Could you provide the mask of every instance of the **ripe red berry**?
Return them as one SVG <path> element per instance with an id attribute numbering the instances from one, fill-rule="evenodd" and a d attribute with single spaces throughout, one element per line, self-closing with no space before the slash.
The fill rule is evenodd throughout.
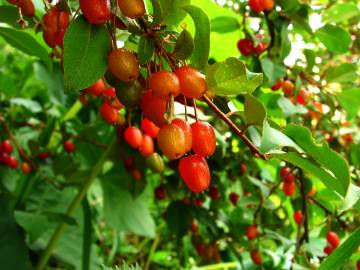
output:
<path id="1" fill-rule="evenodd" d="M 60 13 L 58 9 L 54 7 L 54 8 L 49 9 L 45 15 L 42 18 L 43 25 L 45 26 L 45 31 L 47 30 L 56 31 L 58 27 L 58 21 L 59 13 Z"/>
<path id="2" fill-rule="evenodd" d="M 249 5 L 251 9 L 258 13 L 262 12 L 264 9 L 264 8 L 262 4 L 262 0 L 249 0 Z"/>
<path id="3" fill-rule="evenodd" d="M 132 178 L 136 181 L 140 181 L 141 180 L 143 176 L 140 170 L 136 169 L 133 169 L 131 172 L 131 174 Z"/>
<path id="4" fill-rule="evenodd" d="M 133 156 L 130 157 L 124 160 L 124 165 L 127 171 L 133 171 L 131 170 L 135 169 L 135 157 Z"/>
<path id="5" fill-rule="evenodd" d="M 72 141 L 68 140 L 66 141 L 64 141 L 63 146 L 64 146 L 64 150 L 69 153 L 73 153 L 76 149 L 76 146 L 75 145 Z"/>
<path id="6" fill-rule="evenodd" d="M 295 176 L 291 173 L 287 175 L 283 180 L 288 183 L 293 183 L 295 180 Z"/>
<path id="7" fill-rule="evenodd" d="M 149 136 L 145 134 L 145 135 L 142 136 L 142 141 L 141 145 L 139 149 L 141 155 L 145 157 L 147 157 L 154 153 L 154 144 L 153 139 Z"/>
<path id="8" fill-rule="evenodd" d="M 50 157 L 51 155 L 51 153 L 47 152 L 42 152 L 38 154 L 38 158 L 42 160 L 44 160 Z"/>
<path id="9" fill-rule="evenodd" d="M 158 200 L 162 200 L 166 198 L 166 188 L 165 190 L 164 186 L 160 185 L 161 186 L 156 187 L 154 192 L 155 196 L 156 199 Z"/>
<path id="10" fill-rule="evenodd" d="M 249 240 L 251 240 L 256 239 L 258 235 L 257 226 L 255 225 L 252 225 L 248 226 L 246 230 L 247 230 L 246 233 L 247 236 Z"/>
<path id="11" fill-rule="evenodd" d="M 328 255 L 330 255 L 333 251 L 334 249 L 335 248 L 330 245 L 327 245 L 324 249 L 323 251 Z"/>
<path id="12" fill-rule="evenodd" d="M 211 187 L 209 191 L 209 195 L 212 200 L 218 200 L 220 197 L 220 195 L 218 187 L 214 186 L 212 187 Z"/>
<path id="13" fill-rule="evenodd" d="M 250 252 L 250 256 L 254 264 L 259 265 L 263 264 L 262 263 L 262 258 L 260 252 L 257 250 L 253 250 Z"/>
<path id="14" fill-rule="evenodd" d="M 264 10 L 269 11 L 273 10 L 273 9 L 275 5 L 275 0 L 260 0 L 262 4 Z"/>
<path id="15" fill-rule="evenodd" d="M 100 96 L 102 93 L 106 88 L 104 81 L 101 79 L 100 79 L 97 81 L 92 85 L 85 90 L 86 93 L 89 93 L 95 96 Z"/>
<path id="16" fill-rule="evenodd" d="M 202 207 L 204 203 L 205 202 L 201 199 L 195 199 L 193 203 L 196 207 Z"/>
<path id="17" fill-rule="evenodd" d="M 286 196 L 291 196 L 295 193 L 296 189 L 296 187 L 295 182 L 284 182 L 283 187 L 283 191 Z"/>
<path id="18" fill-rule="evenodd" d="M 142 95 L 140 107 L 144 115 L 144 116 L 154 123 L 156 125 L 160 127 L 165 125 L 166 123 L 166 119 L 165 121 L 164 115 L 166 112 L 166 100 L 161 98 L 154 95 L 153 96 L 152 90 L 148 90 Z"/>
<path id="19" fill-rule="evenodd" d="M 110 19 L 111 12 L 110 11 L 110 1 L 108 0 L 81 0 L 79 1 L 80 5 L 80 8 L 84 16 L 90 23 L 95 24 L 101 24 Z"/>
<path id="20" fill-rule="evenodd" d="M 9 159 L 9 154 L 4 152 L 0 151 L 0 163 L 7 165 L 8 157 Z"/>
<path id="21" fill-rule="evenodd" d="M 275 91 L 279 90 L 280 89 L 282 85 L 282 81 L 280 79 L 276 84 L 271 87 L 272 90 Z"/>
<path id="22" fill-rule="evenodd" d="M 142 17 L 145 15 L 145 8 L 144 1 L 142 0 L 117 0 L 118 5 L 120 9 L 123 14 L 124 15 L 130 18 L 134 19 Z"/>
<path id="23" fill-rule="evenodd" d="M 54 48 L 57 44 L 57 35 L 56 33 L 58 32 L 51 30 L 45 30 L 43 33 L 43 38 L 49 47 Z"/>
<path id="24" fill-rule="evenodd" d="M 358 260 L 356 264 L 357 268 L 357 270 L 360 270 L 360 260 Z"/>
<path id="25" fill-rule="evenodd" d="M 242 174 L 246 173 L 247 169 L 247 168 L 246 164 L 242 163 L 240 166 L 240 168 L 241 174 Z"/>
<path id="26" fill-rule="evenodd" d="M 200 99 L 207 90 L 208 89 L 205 77 L 203 74 L 196 69 L 190 66 L 185 66 L 178 68 L 174 71 L 179 80 L 180 84 L 180 90 L 182 94 L 189 98 L 191 98 Z"/>
<path id="27" fill-rule="evenodd" d="M 35 8 L 34 4 L 32 0 L 18 0 L 17 4 L 18 6 L 21 10 L 22 14 L 28 17 L 33 17 L 35 14 Z"/>
<path id="28" fill-rule="evenodd" d="M 302 88 L 299 91 L 297 96 L 296 97 L 296 102 L 302 105 L 306 105 L 306 104 L 308 101 L 310 95 L 308 91 L 306 89 Z"/>
<path id="29" fill-rule="evenodd" d="M 123 106 L 120 101 L 117 97 L 115 88 L 107 88 L 109 89 L 105 89 L 102 93 L 103 98 L 114 108 L 118 110 L 119 110 L 124 107 Z"/>
<path id="30" fill-rule="evenodd" d="M 185 152 L 187 152 L 191 150 L 193 141 L 192 130 L 189 124 L 185 121 L 181 119 L 177 118 L 173 120 L 172 121 L 171 123 L 179 127 L 183 131 L 185 138 L 185 142 L 186 146 L 185 148 Z"/>
<path id="31" fill-rule="evenodd" d="M 285 178 L 290 174 L 292 173 L 291 169 L 288 167 L 283 167 L 282 169 L 281 167 L 280 174 L 281 177 L 284 181 L 284 177 Z"/>
<path id="32" fill-rule="evenodd" d="M 119 48 L 121 49 L 116 49 L 111 52 L 108 56 L 108 67 L 110 71 L 113 75 L 119 79 L 124 82 L 131 82 L 137 79 L 139 74 L 139 65 L 137 57 L 133 53 L 128 50 L 124 48 Z"/>
<path id="33" fill-rule="evenodd" d="M 303 214 L 302 214 L 301 210 L 296 210 L 298 211 L 294 212 L 293 216 L 295 223 L 297 223 L 299 226 L 301 223 L 303 218 Z"/>
<path id="34" fill-rule="evenodd" d="M 261 42 L 255 47 L 254 51 L 255 50 L 256 55 L 258 55 L 258 56 L 262 54 L 263 52 L 267 50 L 267 44 L 263 42 Z"/>
<path id="35" fill-rule="evenodd" d="M 154 73 L 150 76 L 150 87 L 152 90 L 154 95 L 158 96 L 162 98 L 168 98 L 171 96 L 177 96 L 180 92 L 180 83 L 178 77 L 172 72 L 164 70 Z"/>
<path id="36" fill-rule="evenodd" d="M 141 129 L 148 135 L 153 138 L 156 138 L 160 129 L 160 128 L 153 123 L 153 122 L 146 118 L 145 118 L 141 120 Z"/>
<path id="37" fill-rule="evenodd" d="M 21 165 L 21 170 L 23 173 L 28 175 L 29 173 L 30 175 L 31 169 L 30 165 L 26 162 L 22 162 Z"/>
<path id="38" fill-rule="evenodd" d="M 209 123 L 201 121 L 202 122 L 196 122 L 191 125 L 192 135 L 192 148 L 196 154 L 198 154 L 204 157 L 208 157 L 213 155 L 215 151 L 216 147 L 216 140 L 215 133 L 213 128 Z"/>
<path id="39" fill-rule="evenodd" d="M 13 150 L 13 148 L 10 141 L 9 140 L 5 140 L 1 143 L 0 147 L 1 151 L 7 153 L 7 154 L 11 154 Z"/>
<path id="40" fill-rule="evenodd" d="M 200 243 L 196 245 L 196 250 L 198 254 L 200 257 L 204 257 L 206 254 L 206 246 L 204 244 Z"/>
<path id="41" fill-rule="evenodd" d="M 117 124 L 119 119 L 119 114 L 118 110 L 113 107 L 106 101 L 105 100 L 100 108 L 100 113 L 103 119 L 110 124 L 113 125 Z"/>
<path id="42" fill-rule="evenodd" d="M 192 233 L 195 233 L 193 234 L 197 233 L 198 229 L 198 224 L 196 220 L 194 219 L 193 221 L 192 219 L 191 228 Z"/>
<path id="43" fill-rule="evenodd" d="M 255 49 L 253 43 L 250 39 L 246 39 L 246 38 L 238 41 L 237 46 L 242 55 L 247 56 L 248 56 L 254 53 L 255 51 Z"/>
<path id="44" fill-rule="evenodd" d="M 11 168 L 16 169 L 18 166 L 18 160 L 13 156 L 9 156 L 7 160 L 6 161 L 6 165 Z"/>
<path id="45" fill-rule="evenodd" d="M 179 163 L 179 172 L 181 177 L 184 181 L 189 189 L 194 192 L 201 192 L 208 188 L 210 184 L 210 171 L 207 163 L 205 159 L 199 155 L 195 154 L 195 155 L 188 156 L 181 159 Z"/>
<path id="46" fill-rule="evenodd" d="M 139 148 L 142 144 L 143 140 L 143 136 L 141 130 L 136 127 L 129 127 L 125 130 L 124 134 L 124 138 L 128 145 L 135 149 Z"/>
<path id="47" fill-rule="evenodd" d="M 289 80 L 287 80 L 282 82 L 281 87 L 286 97 L 287 96 L 291 96 L 293 95 L 293 91 L 295 87 L 293 83 Z"/>
<path id="48" fill-rule="evenodd" d="M 326 237 L 328 242 L 329 242 L 330 245 L 334 248 L 338 247 L 338 246 L 340 243 L 340 239 L 336 232 L 331 231 L 329 232 L 328 232 Z"/>
<path id="49" fill-rule="evenodd" d="M 240 197 L 237 193 L 233 192 L 232 191 L 229 195 L 229 199 L 235 207 L 235 205 L 236 205 L 240 198 Z"/>
<path id="50" fill-rule="evenodd" d="M 186 140 L 185 135 L 181 128 L 176 125 L 172 124 L 168 124 L 168 125 L 162 127 L 159 132 L 157 138 L 158 145 L 160 149 L 168 158 L 172 160 L 177 159 L 183 156 L 186 152 Z"/>

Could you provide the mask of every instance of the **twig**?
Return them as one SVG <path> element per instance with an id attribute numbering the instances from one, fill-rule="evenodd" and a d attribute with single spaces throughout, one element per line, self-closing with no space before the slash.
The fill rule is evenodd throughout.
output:
<path id="1" fill-rule="evenodd" d="M 235 132 L 236 135 L 240 137 L 243 141 L 250 149 L 254 155 L 264 160 L 267 160 L 267 156 L 261 153 L 257 147 L 251 142 L 249 138 L 247 138 L 231 119 L 224 113 L 212 102 L 210 98 L 205 95 L 202 98 L 203 101 L 207 103 L 210 108 Z"/>
<path id="2" fill-rule="evenodd" d="M 299 246 L 304 240 L 307 242 L 309 242 L 309 236 L 308 217 L 308 204 L 307 206 L 308 200 L 307 185 L 307 181 L 305 177 L 304 176 L 303 170 L 299 168 L 299 177 L 301 193 L 302 201 L 302 207 L 303 221 L 304 233 L 300 240 Z"/>

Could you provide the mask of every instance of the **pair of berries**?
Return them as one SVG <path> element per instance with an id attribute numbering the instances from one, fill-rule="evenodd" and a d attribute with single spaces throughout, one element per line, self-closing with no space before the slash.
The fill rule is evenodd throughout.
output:
<path id="1" fill-rule="evenodd" d="M 340 239 L 336 232 L 330 231 L 327 234 L 326 239 L 327 237 L 327 245 L 324 249 L 324 254 L 325 252 L 328 256 L 329 255 L 338 247 L 340 243 Z"/>
<path id="2" fill-rule="evenodd" d="M 286 196 L 291 196 L 295 193 L 296 189 L 295 181 L 295 177 L 290 168 L 288 167 L 283 167 L 280 171 L 280 176 L 283 181 L 283 191 Z"/>
<path id="3" fill-rule="evenodd" d="M 147 134 L 143 134 L 141 130 L 139 128 L 132 126 L 134 127 L 129 127 L 125 130 L 124 134 L 124 138 L 128 145 L 134 149 L 138 149 L 141 155 L 145 157 L 147 157 L 154 153 L 154 145 L 153 138 Z"/>
<path id="4" fill-rule="evenodd" d="M 18 168 L 18 161 L 15 157 L 11 155 L 13 151 L 13 147 L 10 141 L 9 140 L 5 140 L 1 142 L 0 147 L 0 164 L 3 164 L 8 167 L 14 169 Z M 30 174 L 31 170 L 31 169 L 30 165 L 26 162 L 22 162 L 20 167 L 22 172 L 26 174 Z"/>
<path id="5" fill-rule="evenodd" d="M 8 0 L 8 2 L 12 4 L 17 5 L 17 6 L 21 11 L 22 15 L 29 17 L 34 17 L 35 13 L 35 8 L 34 4 L 32 0 Z"/>
<path id="6" fill-rule="evenodd" d="M 263 42 L 261 42 L 256 46 L 254 46 L 253 40 L 246 38 L 243 39 L 239 40 L 237 44 L 238 49 L 242 55 L 247 56 L 251 56 L 249 55 L 255 54 L 258 56 L 267 50 L 267 44 Z"/>
<path id="7" fill-rule="evenodd" d="M 43 37 L 45 41 L 49 47 L 53 48 L 57 46 L 63 48 L 64 35 L 69 23 L 70 15 L 68 12 L 60 10 L 55 6 L 49 9 L 42 19 L 43 27 L 44 25 Z"/>
<path id="8" fill-rule="evenodd" d="M 263 11 L 269 11 L 273 10 L 273 9 L 275 5 L 275 1 L 273 0 L 249 0 L 249 5 L 251 9 L 258 13 L 262 12 Z"/>
<path id="9" fill-rule="evenodd" d="M 295 85 L 289 80 L 284 80 L 286 81 L 280 80 L 270 88 L 274 91 L 278 91 L 276 90 L 282 89 L 286 97 L 287 96 L 293 96 L 294 91 L 295 87 Z"/>
<path id="10" fill-rule="evenodd" d="M 101 24 L 110 19 L 111 17 L 111 11 L 110 0 L 80 0 L 80 8 L 85 18 L 92 24 Z M 124 16 L 134 19 L 142 17 L 145 15 L 145 6 L 143 0 L 117 0 L 117 4 Z"/>

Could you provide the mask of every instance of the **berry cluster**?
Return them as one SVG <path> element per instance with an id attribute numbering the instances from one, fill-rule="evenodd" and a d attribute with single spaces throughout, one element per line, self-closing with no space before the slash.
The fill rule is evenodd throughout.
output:
<path id="1" fill-rule="evenodd" d="M 264 42 L 260 42 L 255 46 L 253 41 L 252 40 L 248 38 L 245 38 L 238 41 L 237 46 L 241 54 L 245 56 L 249 56 L 254 54 L 258 56 L 260 55 L 267 50 L 267 44 Z"/>
<path id="2" fill-rule="evenodd" d="M 8 140 L 3 140 L 0 145 L 0 164 L 2 164 L 8 167 L 13 169 L 17 169 L 19 164 L 19 163 L 15 156 L 11 155 L 13 152 L 13 147 L 10 141 Z M 25 174 L 29 174 L 31 172 L 31 168 L 29 164 L 26 161 L 22 162 L 20 167 L 22 172 Z"/>
<path id="3" fill-rule="evenodd" d="M 340 239 L 336 232 L 330 231 L 329 231 L 326 236 L 328 244 L 327 245 L 324 249 L 324 254 L 325 252 L 328 256 L 329 255 L 338 247 L 340 243 Z"/>

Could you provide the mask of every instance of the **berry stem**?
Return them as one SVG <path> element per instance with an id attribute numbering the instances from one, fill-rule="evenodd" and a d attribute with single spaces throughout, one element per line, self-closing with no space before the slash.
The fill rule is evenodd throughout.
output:
<path id="1" fill-rule="evenodd" d="M 211 109 L 235 132 L 235 134 L 240 137 L 243 141 L 250 149 L 254 155 L 264 160 L 267 160 L 267 156 L 261 153 L 258 148 L 254 145 L 254 143 L 250 141 L 251 140 L 245 136 L 247 135 L 242 134 L 242 132 L 231 119 L 214 104 L 210 98 L 205 95 L 202 98 L 204 102 L 206 102 Z"/>
<path id="2" fill-rule="evenodd" d="M 299 168 L 299 176 L 300 186 L 302 201 L 302 207 L 303 221 L 302 221 L 304 228 L 304 234 L 300 240 L 300 245 L 304 240 L 307 242 L 309 242 L 309 237 L 308 218 L 308 201 L 307 186 L 307 181 L 305 177 L 304 176 L 303 170 Z"/>

